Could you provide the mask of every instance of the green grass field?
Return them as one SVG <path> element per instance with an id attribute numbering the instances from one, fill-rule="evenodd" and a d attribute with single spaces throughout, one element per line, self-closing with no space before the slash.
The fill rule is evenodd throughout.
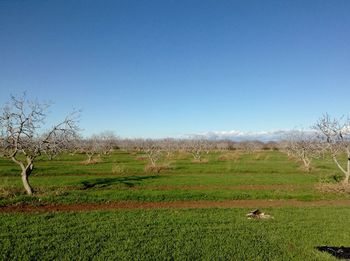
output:
<path id="1" fill-rule="evenodd" d="M 37 192 L 35 197 L 24 196 L 18 168 L 11 161 L 2 159 L 0 163 L 0 179 L 3 195 L 0 199 L 0 205 L 13 204 L 17 202 L 46 203 L 63 203 L 102 202 L 124 200 L 154 201 L 197 200 L 267 199 L 292 199 L 307 200 L 343 198 L 343 195 L 321 193 L 314 187 L 321 181 L 335 181 L 340 173 L 330 161 L 321 161 L 315 162 L 313 172 L 305 173 L 298 162 L 288 160 L 287 156 L 279 152 L 264 151 L 251 154 L 233 152 L 235 160 L 219 160 L 221 153 L 212 153 L 206 156 L 206 163 L 193 163 L 189 155 L 175 155 L 169 159 L 163 159 L 170 165 L 168 169 L 158 174 L 145 172 L 145 166 L 149 163 L 139 154 L 131 154 L 123 152 L 117 152 L 110 156 L 103 156 L 99 164 L 83 165 L 84 155 L 62 155 L 53 161 L 49 161 L 43 157 L 37 162 L 35 170 L 31 177 L 31 182 Z M 242 189 L 242 185 L 261 186 L 268 185 L 271 186 L 262 190 L 253 187 Z M 117 168 L 118 172 L 112 171 Z"/>
<path id="2" fill-rule="evenodd" d="M 327 254 L 317 251 L 314 247 L 322 245 L 339 246 L 350 243 L 349 237 L 350 233 L 349 208 L 341 208 L 326 207 L 322 208 L 283 208 L 265 209 L 275 217 L 270 220 L 249 220 L 245 219 L 246 209 L 207 209 L 185 210 L 140 210 L 98 211 L 75 213 L 19 214 L 1 214 L 0 231 L 0 259 L 5 260 L 51 260 L 55 259 L 64 260 L 107 260 L 111 259 L 122 260 L 239 260 L 336 260 Z"/>
<path id="3" fill-rule="evenodd" d="M 329 255 L 315 250 L 316 246 L 326 245 L 337 246 L 350 246 L 350 208 L 330 206 L 324 207 L 285 207 L 262 209 L 275 218 L 268 220 L 248 220 L 244 215 L 252 209 L 245 208 L 171 209 L 120 209 L 105 211 L 30 213 L 0 213 L 0 259 L 5 260 L 50 260 L 55 259 L 70 260 L 105 259 L 188 260 L 336 260 Z M 204 156 L 204 163 L 193 163 L 191 156 L 184 153 L 177 153 L 159 163 L 167 165 L 167 169 L 158 173 L 145 172 L 145 167 L 148 163 L 141 153 L 130 153 L 118 151 L 109 156 L 101 156 L 97 164 L 85 165 L 85 155 L 60 155 L 51 162 L 44 157 L 40 158 L 30 179 L 36 194 L 30 198 L 24 194 L 17 166 L 7 159 L 0 159 L 0 207 L 22 204 L 36 205 L 65 204 L 69 205 L 126 201 L 149 202 L 251 200 L 257 199 L 266 200 L 292 199 L 306 201 L 350 199 L 349 194 L 323 193 L 317 187 L 324 183 L 334 183 L 342 177 L 330 159 L 320 159 L 314 162 L 311 173 L 304 172 L 300 163 L 277 151 L 262 151 L 251 154 L 240 152 L 212 152 Z"/>

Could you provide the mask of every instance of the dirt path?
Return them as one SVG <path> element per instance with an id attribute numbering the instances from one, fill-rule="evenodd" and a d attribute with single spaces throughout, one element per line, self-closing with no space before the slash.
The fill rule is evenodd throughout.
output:
<path id="1" fill-rule="evenodd" d="M 0 213 L 27 212 L 47 212 L 70 211 L 82 211 L 103 210 L 126 209 L 154 209 L 177 208 L 252 208 L 275 207 L 291 206 L 302 207 L 333 206 L 350 206 L 350 200 L 329 200 L 309 201 L 287 200 L 232 200 L 228 201 L 185 201 L 163 202 L 146 202 L 126 201 L 106 203 L 102 204 L 91 203 L 64 205 L 50 205 L 38 206 L 24 205 L 0 207 Z"/>

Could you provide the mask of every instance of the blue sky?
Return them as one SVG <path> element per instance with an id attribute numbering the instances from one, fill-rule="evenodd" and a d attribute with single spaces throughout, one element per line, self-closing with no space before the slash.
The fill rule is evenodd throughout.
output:
<path id="1" fill-rule="evenodd" d="M 11 94 L 18 94 L 26 90 L 31 98 L 53 101 L 51 121 L 58 120 L 74 108 L 82 108 L 81 125 L 86 135 L 106 130 L 113 130 L 122 137 L 163 137 L 212 131 L 262 131 L 293 128 L 297 126 L 310 127 L 325 111 L 335 116 L 347 115 L 349 111 L 350 83 L 350 0 L 289 1 L 223 1 L 188 0 L 184 1 L 151 0 L 147 1 L 56 1 L 50 0 L 34 1 L 0 0 L 0 104 L 4 104 Z"/>

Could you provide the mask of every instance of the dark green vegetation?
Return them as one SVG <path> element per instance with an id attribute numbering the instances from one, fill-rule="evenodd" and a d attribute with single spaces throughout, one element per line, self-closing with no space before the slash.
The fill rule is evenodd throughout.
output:
<path id="1" fill-rule="evenodd" d="M 223 260 L 336 260 L 328 254 L 315 250 L 315 246 L 326 245 L 335 246 L 350 245 L 350 229 L 350 208 L 330 207 L 321 208 L 281 208 L 265 209 L 274 219 L 267 220 L 247 220 L 245 216 L 247 209 L 207 209 L 185 210 L 143 210 L 99 211 L 72 213 L 20 214 L 0 214 L 0 260 L 51 260 L 55 259 L 66 260 L 174 260 Z"/>
<path id="2" fill-rule="evenodd" d="M 204 162 L 200 163 L 192 162 L 191 156 L 185 153 L 176 153 L 160 162 L 161 166 L 166 164 L 167 168 L 159 173 L 146 172 L 145 167 L 148 163 L 147 159 L 140 153 L 130 153 L 119 151 L 109 156 L 102 156 L 98 164 L 84 165 L 85 155 L 61 155 L 50 162 L 45 156 L 39 159 L 30 180 L 36 192 L 34 197 L 27 197 L 23 190 L 17 166 L 8 160 L 0 159 L 0 205 L 5 205 L 23 202 L 35 204 L 56 203 L 64 203 L 101 202 L 125 200 L 152 201 L 197 200 L 265 199 L 288 199 L 309 200 L 343 198 L 348 196 L 319 192 L 315 186 L 321 182 L 334 182 L 342 176 L 330 160 L 320 160 L 314 163 L 314 169 L 309 173 L 304 172 L 300 164 L 278 151 L 262 151 L 251 154 L 242 152 L 212 152 L 204 157 Z"/>

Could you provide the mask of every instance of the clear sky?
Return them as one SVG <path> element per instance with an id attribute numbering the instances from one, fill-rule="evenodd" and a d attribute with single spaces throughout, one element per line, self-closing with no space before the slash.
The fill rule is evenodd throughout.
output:
<path id="1" fill-rule="evenodd" d="M 297 126 L 310 127 L 325 111 L 337 117 L 349 113 L 350 91 L 350 0 L 288 1 L 206 0 L 88 1 L 44 0 L 40 1 L 0 0 L 0 104 L 4 104 L 11 94 L 18 94 L 26 90 L 30 98 L 53 100 L 52 119 L 59 119 L 74 108 L 82 108 L 81 126 L 87 135 L 105 130 L 113 130 L 122 137 L 162 137 L 193 133 L 234 130 L 249 131 L 258 131 L 293 128 Z"/>

